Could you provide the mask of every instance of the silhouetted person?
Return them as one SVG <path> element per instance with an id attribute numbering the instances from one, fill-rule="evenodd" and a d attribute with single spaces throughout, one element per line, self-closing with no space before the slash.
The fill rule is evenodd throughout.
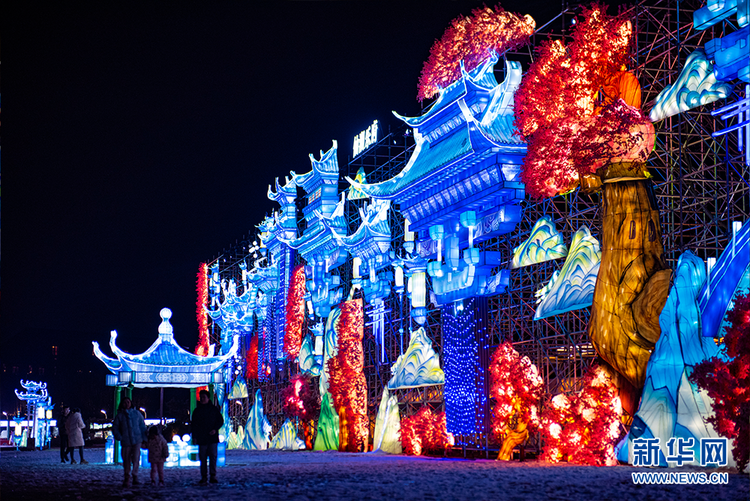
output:
<path id="1" fill-rule="evenodd" d="M 127 487 L 131 485 L 131 467 L 132 469 L 132 484 L 137 484 L 139 480 L 137 476 L 140 464 L 140 452 L 141 444 L 147 440 L 147 432 L 144 420 L 142 415 L 139 411 L 132 408 L 132 401 L 126 397 L 121 400 L 119 408 L 112 425 L 113 434 L 116 440 L 120 441 L 121 445 L 124 473 L 123 487 Z"/>
<path id="2" fill-rule="evenodd" d="M 210 483 L 217 483 L 216 474 L 216 465 L 218 452 L 219 434 L 219 430 L 224 423 L 224 420 L 218 408 L 209 401 L 209 391 L 203 390 L 199 393 L 200 397 L 200 401 L 193 413 L 191 423 L 192 439 L 193 443 L 198 445 L 199 449 L 200 468 L 201 476 L 200 485 L 207 485 L 207 460 L 210 460 Z"/>
<path id="3" fill-rule="evenodd" d="M 68 435 L 65 423 L 70 413 L 70 409 L 69 406 L 63 406 L 58 416 L 57 425 L 60 441 L 60 455 L 62 464 L 68 462 L 68 453 L 73 451 L 69 451 L 69 446 Z"/>

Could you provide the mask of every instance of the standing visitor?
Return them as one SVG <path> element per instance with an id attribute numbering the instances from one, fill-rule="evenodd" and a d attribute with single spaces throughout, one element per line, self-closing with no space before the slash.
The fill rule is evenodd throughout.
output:
<path id="1" fill-rule="evenodd" d="M 68 436 L 68 444 L 70 452 L 71 464 L 76 464 L 74 457 L 75 448 L 78 448 L 79 452 L 80 464 L 88 464 L 83 455 L 84 441 L 82 430 L 85 426 L 79 408 L 73 408 L 67 417 L 65 422 L 65 426 Z"/>
<path id="2" fill-rule="evenodd" d="M 70 407 L 63 405 L 57 421 L 57 425 L 60 441 L 60 455 L 62 463 L 66 463 L 68 459 L 68 452 L 73 452 L 68 450 L 69 446 L 68 435 L 65 423 L 70 413 Z"/>
<path id="3" fill-rule="evenodd" d="M 169 454 L 168 445 L 165 438 L 160 433 L 158 426 L 153 426 L 149 429 L 148 444 L 148 460 L 151 465 L 151 485 L 156 485 L 156 478 L 158 473 L 159 485 L 164 487 L 164 464 Z"/>
<path id="4" fill-rule="evenodd" d="M 200 397 L 200 401 L 193 413 L 191 423 L 192 439 L 193 443 L 199 445 L 199 452 L 201 479 L 200 484 L 207 485 L 207 459 L 210 459 L 210 483 L 218 483 L 216 476 L 216 466 L 218 451 L 219 435 L 218 431 L 225 422 L 218 408 L 209 401 L 209 391 L 203 390 L 199 393 Z"/>
<path id="5" fill-rule="evenodd" d="M 113 434 L 116 440 L 120 441 L 121 445 L 124 473 L 123 487 L 127 487 L 131 485 L 131 467 L 132 469 L 132 485 L 138 484 L 138 478 L 137 476 L 140 464 L 140 452 L 141 444 L 147 440 L 146 429 L 145 423 L 142 415 L 139 411 L 132 408 L 132 401 L 126 397 L 122 399 L 112 426 Z"/>

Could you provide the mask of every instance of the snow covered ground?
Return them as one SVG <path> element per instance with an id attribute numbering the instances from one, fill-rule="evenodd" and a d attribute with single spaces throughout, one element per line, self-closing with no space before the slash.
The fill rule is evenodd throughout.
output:
<path id="1" fill-rule="evenodd" d="M 228 451 L 226 466 L 218 470 L 220 485 L 197 486 L 199 478 L 198 468 L 169 468 L 165 470 L 166 488 L 151 487 L 148 483 L 149 471 L 143 471 L 139 478 L 146 484 L 126 489 L 122 488 L 122 466 L 104 465 L 104 449 L 92 449 L 84 452 L 89 465 L 60 464 L 58 450 L 29 452 L 6 450 L 0 452 L 0 497 L 3 501 L 56 499 L 139 500 L 294 500 L 353 499 L 357 501 L 387 499 L 430 500 L 490 500 L 505 499 L 522 500 L 555 499 L 569 501 L 610 499 L 619 501 L 688 499 L 693 500 L 748 500 L 750 496 L 749 477 L 730 472 L 728 485 L 633 485 L 630 472 L 642 470 L 626 466 L 601 468 L 550 464 L 532 461 L 503 463 L 490 460 L 469 460 L 324 452 Z"/>

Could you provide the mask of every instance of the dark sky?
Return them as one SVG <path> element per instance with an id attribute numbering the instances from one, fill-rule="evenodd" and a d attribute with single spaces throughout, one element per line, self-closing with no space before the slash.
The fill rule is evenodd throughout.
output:
<path id="1" fill-rule="evenodd" d="M 301 174 L 311 169 L 307 154 L 329 149 L 333 138 L 339 141 L 339 164 L 345 165 L 353 136 L 375 120 L 396 125 L 391 109 L 408 116 L 419 115 L 416 83 L 432 43 L 458 14 L 468 14 L 483 2 L 452 1 L 356 2 L 101 2 L 86 4 L 14 2 L 3 9 L 2 266 L 0 314 L 1 356 L 6 359 L 33 358 L 34 351 L 52 344 L 80 346 L 89 353 L 91 339 L 106 345 L 111 329 L 118 329 L 121 348 L 140 353 L 156 339 L 160 308 L 171 307 L 177 342 L 191 349 L 197 341 L 195 314 L 195 277 L 200 262 L 209 260 L 249 231 L 277 206 L 266 198 L 267 184 L 293 170 Z M 555 1 L 503 2 L 506 10 L 532 15 L 541 26 L 561 10 Z"/>

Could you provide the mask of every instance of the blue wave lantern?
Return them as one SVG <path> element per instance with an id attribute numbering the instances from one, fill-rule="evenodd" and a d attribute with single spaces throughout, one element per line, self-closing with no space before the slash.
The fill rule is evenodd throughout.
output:
<path id="1" fill-rule="evenodd" d="M 695 440 L 695 464 L 700 464 L 700 438 L 719 438 L 713 426 L 704 420 L 712 414 L 712 401 L 706 393 L 688 380 L 694 366 L 707 359 L 722 355 L 713 339 L 701 336 L 701 314 L 699 298 L 706 281 L 706 267 L 701 259 L 687 250 L 679 259 L 673 285 L 659 319 L 661 330 L 661 335 L 649 360 L 641 403 L 632 423 L 630 432 L 618 453 L 618 460 L 633 463 L 633 438 L 660 438 L 659 466 L 675 466 L 667 460 L 669 453 L 666 443 L 673 437 Z"/>
<path id="2" fill-rule="evenodd" d="M 536 293 L 538 304 L 533 320 L 538 320 L 566 312 L 591 306 L 593 299 L 594 290 L 601 260 L 601 251 L 599 241 L 592 236 L 587 226 L 582 226 L 573 236 L 567 258 L 561 269 L 555 272 L 550 282 Z"/>
<path id="3" fill-rule="evenodd" d="M 513 250 L 513 256 L 511 262 L 510 268 L 514 269 L 564 257 L 569 253 L 564 241 L 562 233 L 557 231 L 555 224 L 550 216 L 542 216 L 534 225 L 528 238 Z"/>
<path id="4" fill-rule="evenodd" d="M 435 351 L 429 338 L 424 328 L 421 327 L 411 332 L 410 344 L 405 353 L 399 356 L 391 369 L 392 376 L 387 386 L 390 390 L 435 385 L 441 385 L 445 383 L 445 375 L 440 366 L 439 356 Z"/>
<path id="5" fill-rule="evenodd" d="M 667 87 L 657 96 L 655 104 L 649 114 L 650 120 L 655 122 L 676 114 L 726 98 L 732 91 L 733 85 L 717 78 L 714 71 L 714 64 L 707 58 L 705 50 L 699 48 L 689 55 L 680 74 L 675 83 Z"/>

